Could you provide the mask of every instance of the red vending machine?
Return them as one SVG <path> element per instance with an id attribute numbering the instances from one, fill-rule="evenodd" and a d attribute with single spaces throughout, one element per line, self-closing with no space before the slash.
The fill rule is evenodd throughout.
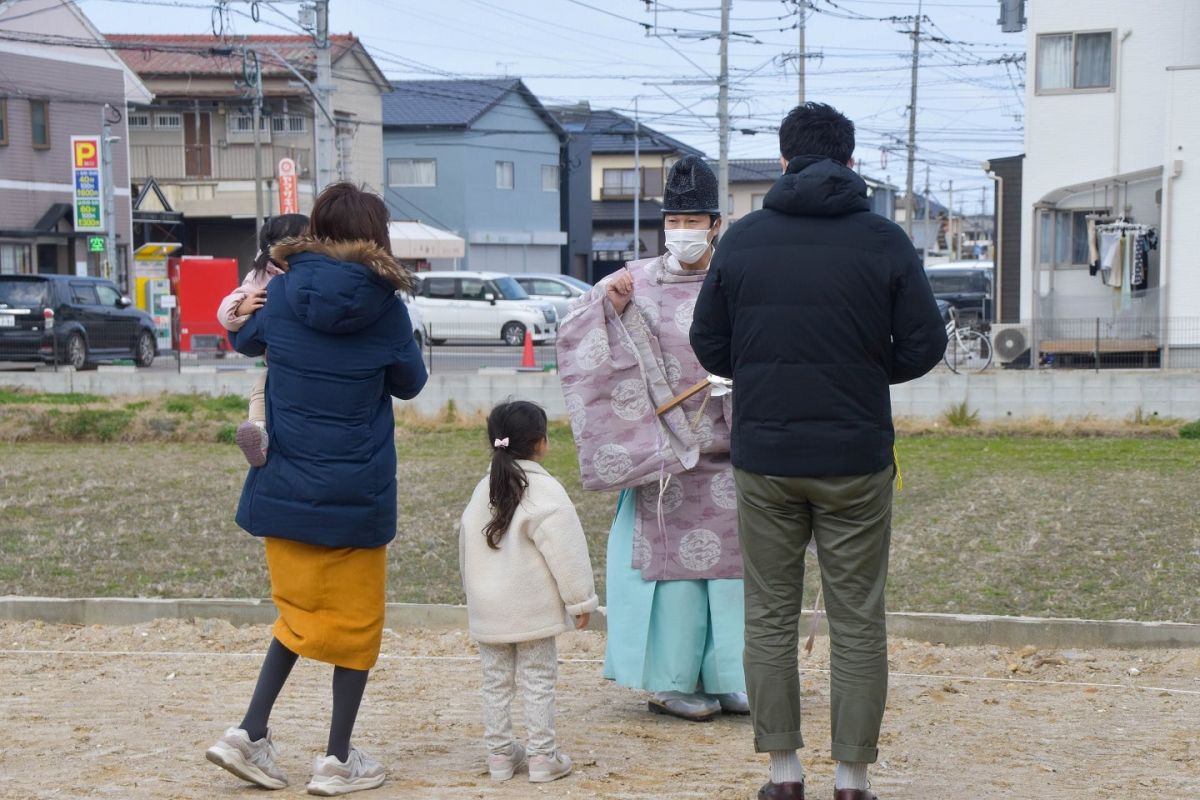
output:
<path id="1" fill-rule="evenodd" d="M 226 331 L 217 320 L 217 308 L 223 298 L 239 285 L 239 273 L 237 260 L 232 258 L 218 258 L 203 256 L 183 256 L 169 259 L 168 276 L 174 293 L 177 298 L 179 327 L 180 351 L 186 353 L 220 354 L 231 350 Z"/>

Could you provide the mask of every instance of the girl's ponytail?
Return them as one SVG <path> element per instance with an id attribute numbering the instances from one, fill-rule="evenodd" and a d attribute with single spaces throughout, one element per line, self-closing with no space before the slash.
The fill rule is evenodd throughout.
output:
<path id="1" fill-rule="evenodd" d="M 547 418 L 544 410 L 538 405 L 525 401 L 511 401 L 497 405 L 488 416 L 488 436 L 493 452 L 489 483 L 489 497 L 492 517 L 483 532 L 491 549 L 498 549 L 500 541 L 511 523 L 529 484 L 528 477 L 517 459 L 532 459 L 547 432 Z"/>

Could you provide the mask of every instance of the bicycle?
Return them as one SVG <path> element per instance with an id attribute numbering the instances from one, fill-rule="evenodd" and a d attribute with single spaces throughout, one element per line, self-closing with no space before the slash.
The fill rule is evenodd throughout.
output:
<path id="1" fill-rule="evenodd" d="M 949 310 L 950 319 L 946 324 L 948 343 L 943 359 L 947 367 L 956 374 L 969 374 L 982 372 L 991 364 L 993 355 L 991 342 L 986 335 L 968 325 L 960 327 L 956 310 L 952 306 Z"/>

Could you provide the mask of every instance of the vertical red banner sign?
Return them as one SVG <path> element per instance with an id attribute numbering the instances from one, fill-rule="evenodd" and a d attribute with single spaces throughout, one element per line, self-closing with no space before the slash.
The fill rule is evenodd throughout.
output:
<path id="1" fill-rule="evenodd" d="M 295 161 L 289 158 L 284 158 L 279 161 L 277 170 L 279 205 L 279 214 L 292 214 L 299 213 L 298 196 L 298 188 Z"/>

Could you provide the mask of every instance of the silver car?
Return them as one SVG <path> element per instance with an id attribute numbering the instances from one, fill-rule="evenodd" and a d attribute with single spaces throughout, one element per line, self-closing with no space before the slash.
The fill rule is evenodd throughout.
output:
<path id="1" fill-rule="evenodd" d="M 541 273 L 519 273 L 512 276 L 531 298 L 551 303 L 555 308 L 560 320 L 565 317 L 571 303 L 592 288 L 590 284 L 568 275 Z"/>

